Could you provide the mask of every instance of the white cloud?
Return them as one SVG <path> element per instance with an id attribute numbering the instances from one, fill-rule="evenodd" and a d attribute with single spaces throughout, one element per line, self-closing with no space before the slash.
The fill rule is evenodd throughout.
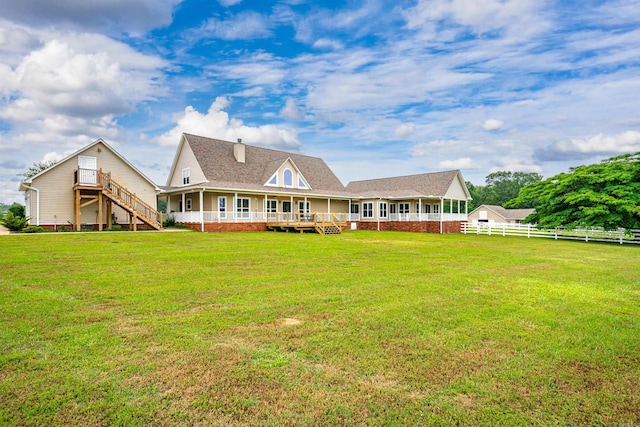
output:
<path id="1" fill-rule="evenodd" d="M 473 160 L 467 156 L 463 158 L 459 158 L 454 160 L 447 160 L 439 162 L 439 167 L 445 169 L 473 169 L 478 168 L 474 164 Z"/>
<path id="2" fill-rule="evenodd" d="M 344 48 L 343 44 L 337 40 L 324 38 L 320 38 L 313 43 L 313 47 L 320 49 L 326 49 L 339 50 Z"/>
<path id="3" fill-rule="evenodd" d="M 197 32 L 197 37 L 210 38 L 219 38 L 225 40 L 243 40 L 269 37 L 271 34 L 269 18 L 252 11 L 248 11 L 239 14 L 228 20 L 208 19 L 202 29 Z"/>
<path id="4" fill-rule="evenodd" d="M 144 33 L 151 29 L 166 25 L 171 24 L 173 8 L 182 0 L 122 0 L 94 1 L 60 0 L 53 2 L 49 0 L 28 0 L 22 1 L 0 0 L 0 9 L 5 19 L 35 27 L 41 27 L 70 28 L 75 30 L 98 31 L 109 29 L 131 33 Z"/>
<path id="5" fill-rule="evenodd" d="M 501 129 L 504 123 L 503 121 L 496 119 L 489 119 L 484 122 L 483 126 L 482 126 L 485 131 L 493 131 Z"/>
<path id="6" fill-rule="evenodd" d="M 152 99 L 161 94 L 162 90 L 159 86 L 160 68 L 164 66 L 164 62 L 156 58 L 143 55 L 126 46 L 102 36 L 90 35 L 72 35 L 66 40 L 54 39 L 48 42 L 41 48 L 26 55 L 15 69 L 10 72 L 4 67 L 1 72 L 6 75 L 14 100 L 4 105 L 0 104 L 0 116 L 7 114 L 2 110 L 17 109 L 27 117 L 44 113 L 56 113 L 74 116 L 92 116 L 123 113 L 132 110 L 135 104 L 143 100 Z M 21 103 L 28 107 L 28 111 L 21 108 Z"/>
<path id="7" fill-rule="evenodd" d="M 506 162 L 502 162 L 500 166 L 494 167 L 490 169 L 490 173 L 493 173 L 501 171 L 521 172 L 530 173 L 541 173 L 542 169 L 539 165 L 527 163 L 523 163 L 518 161 L 511 162 L 507 161 Z"/>
<path id="8" fill-rule="evenodd" d="M 179 114 L 176 118 L 177 125 L 171 130 L 158 137 L 158 143 L 163 146 L 174 146 L 178 144 L 182 133 L 191 133 L 235 142 L 239 137 L 246 143 L 292 150 L 300 149 L 301 144 L 298 138 L 297 131 L 278 127 L 274 125 L 263 125 L 255 127 L 244 125 L 240 119 L 230 119 L 228 113 L 222 110 L 229 105 L 230 99 L 223 97 L 217 97 L 206 114 L 201 113 L 190 106 L 185 109 L 183 113 Z"/>
<path id="9" fill-rule="evenodd" d="M 505 30 L 513 35 L 524 36 L 536 34 L 549 26 L 539 12 L 544 7 L 544 2 L 533 0 L 419 0 L 418 4 L 404 12 L 408 28 L 415 29 L 421 28 L 429 33 L 435 34 L 440 28 L 442 21 L 447 21 L 470 29 L 477 34 L 482 34 L 497 30 Z M 440 32 L 448 38 L 453 38 L 452 32 L 455 27 L 451 25 L 442 25 L 445 29 Z"/>
<path id="10" fill-rule="evenodd" d="M 298 107 L 294 99 L 289 96 L 286 101 L 285 105 L 280 112 L 281 116 L 287 119 L 295 121 L 299 121 L 304 119 L 304 114 Z"/>
<path id="11" fill-rule="evenodd" d="M 606 135 L 600 134 L 587 138 L 577 138 L 559 141 L 554 143 L 542 150 L 544 158 L 562 158 L 571 155 L 578 157 L 582 155 L 613 154 L 619 154 L 636 152 L 640 151 L 640 132 L 636 131 L 627 131 L 617 135 Z"/>
<path id="12" fill-rule="evenodd" d="M 242 0 L 218 0 L 218 1 L 222 6 L 227 7 L 233 6 L 238 4 L 242 2 Z"/>
<path id="13" fill-rule="evenodd" d="M 408 124 L 403 124 L 397 127 L 394 132 L 395 136 L 402 138 L 405 138 L 409 136 L 415 132 L 415 125 L 411 123 L 406 123 Z"/>

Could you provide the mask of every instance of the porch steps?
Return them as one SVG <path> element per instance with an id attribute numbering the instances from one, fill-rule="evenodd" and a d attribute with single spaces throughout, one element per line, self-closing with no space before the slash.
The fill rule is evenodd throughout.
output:
<path id="1" fill-rule="evenodd" d="M 336 225 L 327 225 L 317 224 L 315 228 L 317 233 L 320 234 L 324 235 L 331 234 L 341 234 L 341 228 Z"/>

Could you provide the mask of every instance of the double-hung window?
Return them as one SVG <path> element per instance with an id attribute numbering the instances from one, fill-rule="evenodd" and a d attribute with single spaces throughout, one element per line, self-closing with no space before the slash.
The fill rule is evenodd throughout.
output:
<path id="1" fill-rule="evenodd" d="M 301 213 L 309 213 L 310 211 L 310 202 L 308 201 L 299 201 L 298 204 L 298 211 Z"/>
<path id="2" fill-rule="evenodd" d="M 366 202 L 362 203 L 362 217 L 368 219 L 374 218 L 373 217 L 373 203 L 371 202 Z"/>
<path id="3" fill-rule="evenodd" d="M 266 202 L 265 211 L 268 213 L 276 213 L 277 211 L 277 200 L 266 200 Z"/>
<path id="4" fill-rule="evenodd" d="M 440 209 L 440 205 L 438 204 L 434 204 L 433 206 L 433 210 L 434 214 L 439 214 Z"/>
<path id="5" fill-rule="evenodd" d="M 223 196 L 219 196 L 218 199 L 218 207 L 219 215 L 221 219 L 225 219 L 226 218 L 227 198 Z"/>
<path id="6" fill-rule="evenodd" d="M 380 202 L 379 205 L 379 217 L 382 218 L 387 218 L 387 206 L 388 206 L 387 202 Z"/>
<path id="7" fill-rule="evenodd" d="M 248 198 L 237 198 L 236 201 L 236 217 L 246 219 L 250 218 L 250 199 Z"/>
<path id="8" fill-rule="evenodd" d="M 410 204 L 405 202 L 406 203 L 400 203 L 398 204 L 399 208 L 399 212 L 401 215 L 408 214 L 409 214 Z"/>
<path id="9" fill-rule="evenodd" d="M 182 184 L 185 185 L 185 186 L 190 184 L 190 168 L 184 168 L 182 171 Z"/>

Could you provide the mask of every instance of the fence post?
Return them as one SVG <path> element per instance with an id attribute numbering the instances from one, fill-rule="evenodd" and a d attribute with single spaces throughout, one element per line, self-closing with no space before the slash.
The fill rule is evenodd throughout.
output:
<path id="1" fill-rule="evenodd" d="M 530 233 L 531 225 L 529 224 L 527 224 L 527 237 L 530 238 Z"/>
<path id="2" fill-rule="evenodd" d="M 556 226 L 555 230 L 555 234 L 554 239 L 557 240 L 558 238 L 558 229 Z"/>

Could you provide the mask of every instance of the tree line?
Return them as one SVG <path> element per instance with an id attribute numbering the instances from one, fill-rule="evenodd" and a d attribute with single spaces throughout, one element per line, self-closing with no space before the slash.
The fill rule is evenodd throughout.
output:
<path id="1" fill-rule="evenodd" d="M 476 186 L 471 183 L 466 183 L 474 200 L 470 204 L 470 210 L 483 204 L 498 205 L 508 208 L 535 208 L 535 212 L 524 220 L 544 228 L 566 227 L 571 228 L 594 227 L 610 230 L 619 228 L 640 229 L 640 152 L 608 158 L 596 164 L 573 167 L 566 173 L 562 173 L 546 179 L 536 173 L 510 172 L 495 172 L 486 177 L 486 186 Z"/>

